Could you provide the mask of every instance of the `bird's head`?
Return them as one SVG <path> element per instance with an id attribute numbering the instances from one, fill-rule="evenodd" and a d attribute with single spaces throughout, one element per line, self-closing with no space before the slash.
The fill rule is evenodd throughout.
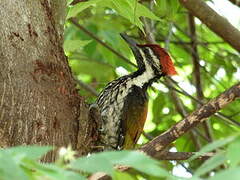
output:
<path id="1" fill-rule="evenodd" d="M 137 62 L 139 68 L 146 68 L 146 66 L 147 66 L 151 67 L 154 71 L 156 73 L 162 75 L 173 75 L 177 74 L 172 60 L 171 59 L 170 55 L 168 54 L 164 48 L 162 48 L 157 44 L 138 44 L 128 36 L 125 34 L 121 34 L 122 38 L 127 42 L 131 49 L 134 55 Z"/>

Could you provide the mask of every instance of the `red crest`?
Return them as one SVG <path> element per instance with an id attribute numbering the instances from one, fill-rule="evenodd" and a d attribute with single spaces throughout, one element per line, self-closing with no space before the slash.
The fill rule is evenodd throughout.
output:
<path id="1" fill-rule="evenodd" d="M 174 66 L 173 62 L 171 58 L 164 48 L 161 48 L 159 45 L 155 44 L 147 44 L 143 45 L 139 45 L 137 46 L 144 47 L 149 47 L 154 51 L 155 55 L 159 57 L 161 66 L 162 66 L 162 70 L 164 74 L 169 75 L 176 75 L 177 73 Z"/>

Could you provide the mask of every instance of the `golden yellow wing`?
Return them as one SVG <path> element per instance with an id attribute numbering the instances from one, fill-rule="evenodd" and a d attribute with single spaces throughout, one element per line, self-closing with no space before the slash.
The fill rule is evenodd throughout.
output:
<path id="1" fill-rule="evenodd" d="M 146 93 L 140 88 L 136 86 L 134 86 L 131 91 L 127 96 L 124 104 L 121 123 L 121 127 L 122 131 L 121 134 L 123 135 L 123 139 L 122 144 L 123 149 L 133 149 L 136 144 L 143 130 L 143 129 L 147 116 L 148 101 Z"/>

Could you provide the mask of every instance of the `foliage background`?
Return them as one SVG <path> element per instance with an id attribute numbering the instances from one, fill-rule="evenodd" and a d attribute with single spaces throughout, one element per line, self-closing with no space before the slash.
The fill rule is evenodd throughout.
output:
<path id="1" fill-rule="evenodd" d="M 125 42 L 120 38 L 119 33 L 125 32 L 131 36 L 140 43 L 146 43 L 144 32 L 148 24 L 158 44 L 168 49 L 175 63 L 178 75 L 174 78 L 174 89 L 184 93 L 177 93 L 177 97 L 172 95 L 174 91 L 168 87 L 165 79 L 153 84 L 153 87 L 149 89 L 149 112 L 143 135 L 139 141 L 140 146 L 168 129 L 174 124 L 179 121 L 187 114 L 195 110 L 199 105 L 194 98 L 198 101 L 206 102 L 239 81 L 240 77 L 239 63 L 240 59 L 239 54 L 198 20 L 194 25 L 196 36 L 197 51 L 193 48 L 194 38 L 190 33 L 191 28 L 188 11 L 180 5 L 178 0 L 156 0 L 156 2 L 144 0 L 138 2 L 134 0 L 124 0 L 120 1 L 110 0 L 96 0 L 84 1 L 74 5 L 69 5 L 74 1 L 68 0 L 68 19 L 65 26 L 65 34 L 64 49 L 67 56 L 75 78 L 81 82 L 78 86 L 80 94 L 84 97 L 88 103 L 93 103 L 96 98 L 96 93 L 101 91 L 107 83 L 125 74 L 131 73 L 137 69 L 98 42 L 99 40 L 108 45 L 133 63 L 135 63 L 133 55 Z M 179 139 L 170 147 L 170 151 L 189 152 L 198 152 L 197 157 L 203 153 L 214 151 L 216 155 L 206 161 L 194 159 L 187 161 L 154 161 L 149 158 L 133 152 L 122 152 L 97 154 L 89 158 L 85 157 L 75 160 L 73 156 L 74 152 L 69 148 L 64 150 L 55 163 L 44 165 L 38 162 L 39 158 L 51 148 L 47 147 L 17 147 L 4 150 L 0 150 L 0 177 L 4 179 L 39 179 L 43 178 L 50 179 L 83 179 L 88 174 L 100 171 L 104 171 L 116 179 L 179 179 L 179 177 L 173 177 L 172 174 L 197 179 L 203 178 L 208 179 L 238 179 L 240 175 L 239 164 L 240 160 L 238 152 L 240 146 L 238 134 L 239 128 L 228 120 L 240 121 L 240 106 L 239 101 L 235 101 L 220 112 L 225 115 L 223 119 L 214 116 L 208 119 L 208 124 L 201 125 Z M 201 88 L 204 96 L 198 97 L 199 90 L 196 86 L 195 77 L 196 70 L 193 61 L 193 53 L 199 57 L 197 65 L 200 69 Z M 113 166 L 118 163 L 133 166 L 136 171 L 131 172 L 131 176 L 113 170 Z M 73 16 L 82 26 L 82 28 L 76 27 L 71 20 Z M 91 37 L 85 33 L 83 29 L 92 33 Z M 178 97 L 180 101 L 180 109 L 176 104 Z M 97 91 L 85 90 L 90 87 Z M 93 39 L 93 35 L 97 37 L 98 41 Z M 75 172 L 80 170 L 80 174 Z"/>

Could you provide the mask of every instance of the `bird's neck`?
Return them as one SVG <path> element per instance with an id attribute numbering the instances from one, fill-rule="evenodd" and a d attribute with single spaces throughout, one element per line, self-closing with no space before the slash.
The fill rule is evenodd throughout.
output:
<path id="1" fill-rule="evenodd" d="M 138 70 L 130 75 L 133 84 L 145 90 L 155 81 L 161 77 L 163 75 L 158 72 L 160 71 L 155 68 L 151 62 L 153 62 L 156 60 L 152 59 L 155 57 L 151 54 L 148 53 L 150 52 L 145 52 L 141 50 L 140 50 L 138 55 L 136 56 L 135 57 L 137 61 L 138 66 Z"/>
<path id="2" fill-rule="evenodd" d="M 147 66 L 143 66 L 145 67 L 139 69 L 135 72 L 129 75 L 130 76 L 132 85 L 134 85 L 146 90 L 154 81 L 158 80 L 161 76 L 160 74 L 156 74 L 152 68 Z"/>

